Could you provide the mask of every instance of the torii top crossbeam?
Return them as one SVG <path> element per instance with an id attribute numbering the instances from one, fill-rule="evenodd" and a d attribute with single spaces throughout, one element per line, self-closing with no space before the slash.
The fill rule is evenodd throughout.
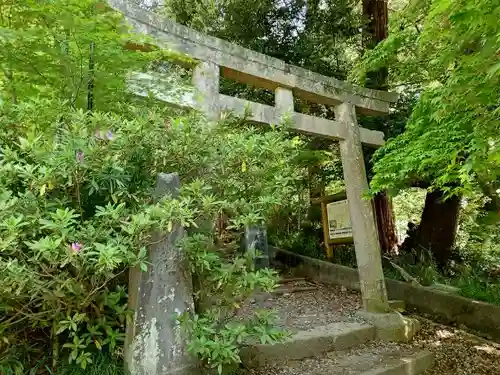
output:
<path id="1" fill-rule="evenodd" d="M 316 103 L 328 105 L 335 105 L 345 102 L 355 105 L 358 112 L 365 114 L 381 114 L 388 113 L 390 104 L 397 101 L 397 94 L 388 92 L 369 89 L 357 86 L 298 67 L 288 64 L 283 61 L 242 47 L 197 31 L 174 22 L 166 18 L 131 5 L 125 0 L 108 0 L 109 5 L 123 14 L 136 31 L 153 37 L 158 47 L 167 49 L 178 53 L 187 55 L 199 61 L 211 62 L 220 67 L 220 72 L 223 76 L 258 87 L 273 90 L 279 87 L 292 89 L 294 96 Z M 370 137 L 366 136 L 366 143 L 376 146 L 383 144 L 382 134 L 374 134 Z M 321 135 L 316 130 L 311 133 Z M 322 135 L 328 137 L 332 135 L 327 133 Z"/>

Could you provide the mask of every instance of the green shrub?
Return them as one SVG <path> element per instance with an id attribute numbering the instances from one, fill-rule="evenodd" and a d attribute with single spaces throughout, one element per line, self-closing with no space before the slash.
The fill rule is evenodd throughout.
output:
<path id="1" fill-rule="evenodd" d="M 455 283 L 458 288 L 460 288 L 459 293 L 463 296 L 469 298 L 494 304 L 500 305 L 500 283 L 495 280 L 489 280 L 484 275 L 482 276 L 471 274 L 471 275 L 460 277 Z"/>
<path id="2" fill-rule="evenodd" d="M 203 280 L 195 296 L 206 307 L 192 316 L 180 318 L 192 336 L 192 349 L 207 366 L 217 369 L 238 361 L 239 336 L 232 333 L 236 324 L 232 318 L 240 298 L 250 294 L 254 289 L 271 289 L 276 281 L 276 274 L 249 268 L 249 259 L 234 255 L 235 242 L 244 224 L 265 224 L 279 210 L 291 204 L 295 187 L 303 172 L 295 163 L 300 142 L 286 134 L 284 127 L 264 132 L 228 115 L 215 125 L 193 113 L 187 115 L 166 111 L 151 100 L 134 99 L 126 87 L 128 73 L 161 66 L 170 53 L 158 50 L 147 54 L 123 48 L 124 44 L 139 45 L 148 39 L 128 33 L 121 16 L 96 0 L 61 0 L 47 1 L 9 0 L 0 5 L 4 38 L 0 55 L 5 63 L 0 75 L 0 221 L 0 373 L 18 375 L 32 368 L 49 371 L 69 359 L 72 364 L 88 370 L 101 358 L 97 353 L 114 358 L 121 353 L 125 326 L 131 314 L 127 305 L 127 271 L 134 265 L 147 269 L 146 256 L 150 233 L 156 230 L 168 230 L 175 222 L 187 227 L 197 223 L 206 223 L 186 245 L 196 279 Z M 154 202 L 151 194 L 159 172 L 178 172 L 182 182 L 181 198 Z M 244 323 L 246 339 L 279 339 L 283 334 L 272 329 L 269 316 L 259 315 Z M 171 78 L 168 89 L 178 92 L 183 84 Z M 206 352 L 217 344 L 220 355 L 212 359 Z M 200 334 L 205 330 L 212 332 L 205 342 Z M 91 114 L 81 108 L 94 108 Z M 90 70 L 89 59 L 96 63 Z"/>
<path id="3" fill-rule="evenodd" d="M 63 104 L 41 101 L 25 105 L 2 108 L 1 127 L 7 130 L 0 135 L 1 158 L 0 163 L 0 307 L 3 316 L 0 325 L 1 331 L 16 335 L 46 335 L 52 342 L 53 355 L 57 358 L 60 350 L 84 368 L 92 360 L 89 347 L 113 352 L 124 339 L 123 329 L 128 315 L 125 281 L 127 269 L 137 264 L 144 268 L 149 233 L 156 228 L 167 227 L 173 220 L 189 225 L 195 212 L 186 201 L 165 200 L 156 204 L 151 201 L 150 189 L 158 166 L 154 159 L 156 142 L 150 142 L 153 136 L 165 139 L 166 134 L 157 119 L 131 120 L 110 114 L 95 113 L 91 117 L 81 111 L 72 111 Z M 45 110 L 55 116 L 36 117 L 37 113 Z M 63 116 L 56 116 L 55 105 Z"/>
<path id="4" fill-rule="evenodd" d="M 130 312 L 127 306 L 126 271 L 135 264 L 146 270 L 147 245 L 151 231 L 168 229 L 176 222 L 187 227 L 196 222 L 213 221 L 222 215 L 228 219 L 225 231 L 237 236 L 243 224 L 264 223 L 277 208 L 286 204 L 300 173 L 293 165 L 297 144 L 284 138 L 284 130 L 259 131 L 229 117 L 216 126 L 207 127 L 205 121 L 195 115 L 165 119 L 164 114 L 154 108 L 128 107 L 121 110 L 121 115 L 95 112 L 91 115 L 70 108 L 63 103 L 42 100 L 1 108 L 0 127 L 6 130 L 0 136 L 0 302 L 3 361 L 23 357 L 8 351 L 24 351 L 24 357 L 35 358 L 48 348 L 56 362 L 58 357 L 68 357 L 83 368 L 90 364 L 96 351 L 114 355 L 123 342 L 125 325 Z M 212 338 L 228 337 L 228 351 L 209 361 L 212 367 L 237 361 L 239 337 L 232 335 L 235 325 L 221 324 L 238 297 L 248 295 L 256 288 L 271 289 L 277 277 L 269 271 L 252 271 L 246 258 L 221 256 L 220 252 L 232 247 L 218 242 L 215 231 L 210 227 L 199 230 L 204 234 L 190 239 L 192 246 L 188 246 L 193 272 L 205 281 L 199 292 L 220 301 L 197 316 L 186 318 L 193 334 L 192 350 L 204 360 L 210 343 L 201 341 L 197 331 L 217 326 Z M 163 199 L 159 202 L 152 202 L 152 190 L 157 173 L 175 171 L 181 175 L 183 189 L 180 200 Z M 279 339 L 282 335 L 270 327 L 269 319 L 260 316 L 245 325 L 247 333 L 265 340 Z M 38 341 L 38 350 L 31 348 Z"/>
<path id="5" fill-rule="evenodd" d="M 125 375 L 126 373 L 124 368 L 124 364 L 121 358 L 100 354 L 96 354 L 93 358 L 93 363 L 89 365 L 86 369 L 82 369 L 81 366 L 74 364 L 68 364 L 63 362 L 58 368 L 57 375 Z"/>

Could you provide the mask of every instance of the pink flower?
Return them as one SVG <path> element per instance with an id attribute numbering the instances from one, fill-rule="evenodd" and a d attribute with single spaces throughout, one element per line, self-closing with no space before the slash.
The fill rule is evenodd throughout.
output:
<path id="1" fill-rule="evenodd" d="M 77 242 L 73 242 L 70 247 L 71 247 L 71 250 L 75 253 L 80 253 L 82 249 L 83 245 Z"/>
<path id="2" fill-rule="evenodd" d="M 114 135 L 112 131 L 110 130 L 104 131 L 106 132 L 99 130 L 101 129 L 97 129 L 94 136 L 98 139 L 101 140 L 113 140 Z"/>
<path id="3" fill-rule="evenodd" d="M 77 161 L 79 162 L 83 162 L 84 160 L 84 152 L 82 151 L 77 151 L 75 156 Z"/>

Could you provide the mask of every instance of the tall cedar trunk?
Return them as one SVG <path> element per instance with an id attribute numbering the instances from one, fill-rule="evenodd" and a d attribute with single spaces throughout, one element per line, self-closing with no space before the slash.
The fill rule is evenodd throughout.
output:
<path id="1" fill-rule="evenodd" d="M 460 196 L 454 196 L 448 199 L 444 200 L 444 193 L 437 189 L 436 191 L 428 192 L 426 196 L 424 209 L 421 217 L 421 221 L 408 243 L 411 247 L 427 249 L 431 252 L 438 265 L 441 269 L 445 268 L 452 254 L 456 234 L 460 204 Z"/>
<path id="2" fill-rule="evenodd" d="M 321 177 L 322 166 L 318 163 L 308 165 L 309 196 L 311 200 L 319 198 L 324 195 L 325 190 L 325 186 L 324 182 Z M 319 221 L 320 223 L 322 216 L 321 209 L 320 205 L 316 204 L 311 204 L 309 209 L 308 216 L 309 220 L 313 222 Z M 313 138 L 309 144 L 308 149 L 312 151 L 317 151 L 325 148 L 323 139 L 317 138 Z"/>
<path id="3" fill-rule="evenodd" d="M 388 34 L 388 14 L 387 1 L 379 0 L 363 0 L 363 14 L 366 22 L 364 36 L 364 45 L 365 49 L 371 49 L 386 38 Z M 392 201 L 384 191 L 375 196 L 374 203 L 381 248 L 383 252 L 387 253 L 391 252 L 397 248 L 398 242 L 393 212 Z M 387 90 L 387 76 L 388 72 L 386 68 L 383 68 L 374 72 L 369 72 L 367 78 L 367 87 L 382 90 Z"/>
<path id="4" fill-rule="evenodd" d="M 321 178 L 317 178 L 321 175 L 322 167 L 317 162 L 313 165 L 309 165 L 308 168 L 309 194 L 311 200 L 323 196 L 325 191 L 325 185 Z M 306 30 L 310 30 L 314 26 L 318 13 L 320 2 L 320 0 L 307 0 L 307 10 L 305 22 L 305 26 Z M 317 204 L 312 204 L 309 209 L 308 216 L 310 221 L 321 221 L 322 216 L 321 207 Z M 311 150 L 316 151 L 323 149 L 325 147 L 323 138 L 313 138 L 307 147 Z M 311 110 L 314 111 L 319 109 L 313 103 Z"/>
<path id="5" fill-rule="evenodd" d="M 388 13 L 387 0 L 363 0 L 363 14 L 365 21 L 364 37 L 363 40 L 365 49 L 372 49 L 380 42 L 387 38 L 388 32 Z M 367 74 L 367 87 L 382 90 L 387 90 L 387 76 L 388 72 L 387 68 L 383 68 L 376 71 L 372 71 Z"/>
<path id="6" fill-rule="evenodd" d="M 386 192 L 380 192 L 374 198 L 374 204 L 379 235 L 379 240 L 381 248 L 384 253 L 390 253 L 396 250 L 398 245 L 398 239 L 395 224 L 392 201 Z"/>

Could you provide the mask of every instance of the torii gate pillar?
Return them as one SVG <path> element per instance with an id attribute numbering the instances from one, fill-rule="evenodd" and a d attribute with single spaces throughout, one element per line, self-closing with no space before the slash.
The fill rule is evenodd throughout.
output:
<path id="1" fill-rule="evenodd" d="M 363 195 L 368 189 L 368 185 L 360 135 L 360 129 L 357 123 L 355 108 L 352 104 L 343 103 L 335 107 L 335 117 L 345 128 L 345 139 L 340 141 L 340 150 L 352 229 L 364 309 L 369 312 L 387 312 L 389 308 L 382 267 L 380 246 L 372 204 L 370 200 L 363 199 Z"/>

